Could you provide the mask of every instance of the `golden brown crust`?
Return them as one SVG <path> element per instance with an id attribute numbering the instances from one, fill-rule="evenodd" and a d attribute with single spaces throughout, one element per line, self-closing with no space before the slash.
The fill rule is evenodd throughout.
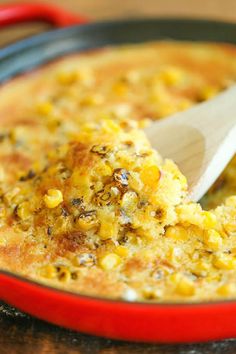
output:
<path id="1" fill-rule="evenodd" d="M 159 42 L 123 47 L 109 48 L 63 58 L 33 72 L 14 79 L 0 88 L 0 118 L 2 129 L 0 136 L 0 266 L 53 286 L 87 294 L 132 300 L 183 301 L 236 296 L 235 279 L 236 259 L 235 228 L 236 202 L 235 197 L 231 197 L 221 206 L 209 212 L 201 209 L 200 205 L 187 202 L 187 182 L 173 162 L 163 159 L 150 148 L 148 141 L 140 130 L 153 119 L 158 119 L 209 98 L 235 81 L 236 77 L 236 48 L 230 45 L 194 43 Z M 235 172 L 235 157 L 217 182 L 203 199 L 204 206 L 208 208 L 222 203 L 225 197 L 236 193 Z"/>

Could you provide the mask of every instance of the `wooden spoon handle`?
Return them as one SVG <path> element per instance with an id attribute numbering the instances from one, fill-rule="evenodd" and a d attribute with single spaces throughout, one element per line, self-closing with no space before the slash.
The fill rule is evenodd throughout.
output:
<path id="1" fill-rule="evenodd" d="M 165 121 L 160 122 L 160 124 L 164 123 L 169 124 L 167 123 L 173 124 L 175 119 L 179 123 L 181 122 L 188 125 L 198 129 L 205 135 L 209 138 L 209 134 L 215 136 L 214 141 L 219 141 L 226 136 L 232 129 L 236 124 L 236 84 L 222 93 L 218 95 L 214 98 L 210 100 L 197 105 L 190 109 L 183 112 L 180 112 L 170 117 Z M 158 122 L 153 124 L 159 124 Z"/>

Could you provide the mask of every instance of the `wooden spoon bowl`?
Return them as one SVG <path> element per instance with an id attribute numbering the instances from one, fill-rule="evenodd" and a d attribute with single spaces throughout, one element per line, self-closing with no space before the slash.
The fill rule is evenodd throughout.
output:
<path id="1" fill-rule="evenodd" d="M 236 151 L 236 86 L 233 86 L 217 96 L 216 98 L 200 104 L 186 111 L 178 113 L 162 121 L 158 121 L 154 123 L 146 129 L 146 133 L 152 145 L 162 156 L 170 158 L 178 165 L 181 171 L 188 179 L 191 200 L 198 201 L 215 181 Z"/>

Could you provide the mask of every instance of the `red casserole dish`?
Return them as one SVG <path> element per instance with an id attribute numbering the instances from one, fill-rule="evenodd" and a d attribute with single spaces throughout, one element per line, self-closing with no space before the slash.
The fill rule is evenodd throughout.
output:
<path id="1" fill-rule="evenodd" d="M 55 324 L 87 333 L 117 339 L 148 342 L 188 342 L 205 341 L 236 337 L 236 301 L 190 304 L 165 304 L 133 303 L 103 299 L 79 295 L 45 286 L 4 271 L 0 271 L 0 296 L 1 300 L 37 317 Z M 0 55 L 0 80 L 3 81 L 37 66 L 65 54 L 86 49 L 99 47 L 109 44 L 119 44 L 167 38 L 193 40 L 222 41 L 236 43 L 236 25 L 211 21 L 198 20 L 152 19 L 148 20 L 121 21 L 69 27 L 65 29 L 48 32 L 17 43 L 1 50 Z M 32 20 L 45 20 L 59 27 L 86 23 L 85 17 L 73 15 L 53 6 L 32 3 L 0 6 L 0 27 L 14 23 Z"/>

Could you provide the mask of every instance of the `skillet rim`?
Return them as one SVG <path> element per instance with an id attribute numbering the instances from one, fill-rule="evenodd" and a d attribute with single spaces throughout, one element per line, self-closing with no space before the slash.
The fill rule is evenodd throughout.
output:
<path id="1" fill-rule="evenodd" d="M 236 23 L 229 21 L 225 21 L 203 18 L 199 18 L 167 16 L 156 17 L 117 19 L 113 20 L 96 22 L 80 25 L 75 25 L 43 32 L 12 43 L 0 49 L 0 85 L 9 79 L 32 70 L 57 58 L 77 52 L 96 49 L 106 46 L 141 43 L 159 40 L 166 40 L 191 41 L 236 44 Z M 1 75 L 2 65 L 4 69 L 4 63 L 13 59 L 13 64 L 15 63 L 14 56 L 21 55 L 36 49 L 41 46 L 50 44 L 57 40 L 69 40 L 75 38 L 80 34 L 85 36 L 84 42 L 75 49 L 68 48 L 64 51 L 57 48 L 54 54 L 47 53 L 45 58 L 39 60 L 31 66 L 29 63 L 26 67 L 18 69 L 7 75 Z M 127 33 L 124 34 L 124 26 L 129 26 L 131 30 L 133 39 L 126 41 L 126 37 Z M 109 39 L 105 41 L 98 36 L 106 30 L 106 35 Z M 154 27 L 150 30 L 149 26 L 155 26 L 159 27 L 160 32 L 153 35 Z M 118 29 L 123 35 L 123 40 L 117 37 L 117 33 L 111 32 Z M 98 37 L 93 40 L 93 45 L 87 43 L 87 39 L 91 40 L 92 34 Z M 144 31 L 138 32 L 139 27 L 148 29 L 148 39 Z M 137 40 L 137 35 L 146 37 Z M 187 28 L 179 28 L 183 26 Z M 151 38 L 149 34 L 152 33 Z"/>
<path id="2" fill-rule="evenodd" d="M 166 39 L 179 41 L 206 42 L 228 44 L 236 45 L 236 23 L 229 21 L 225 21 L 203 18 L 180 17 L 170 16 L 162 16 L 160 17 L 124 19 L 94 22 L 86 24 L 69 26 L 64 28 L 54 29 L 19 40 L 0 49 L 0 71 L 2 62 L 9 59 L 13 56 L 19 54 L 28 49 L 37 48 L 37 46 L 49 43 L 54 39 L 66 38 L 68 33 L 77 34 L 77 32 L 86 33 L 87 30 L 95 31 L 101 29 L 111 28 L 115 26 L 136 25 L 144 25 L 162 24 L 174 26 L 179 24 L 199 26 L 203 25 L 215 27 L 216 26 L 235 31 L 235 37 L 234 41 L 230 40 L 221 40 L 216 37 L 214 41 L 207 39 L 187 39 L 167 38 L 160 36 L 156 41 Z M 129 305 L 143 307 L 143 306 L 162 307 L 193 307 L 212 306 L 232 304 L 236 305 L 236 299 L 231 299 L 207 301 L 185 302 L 161 302 L 135 301 L 98 297 L 90 295 L 76 293 L 71 291 L 65 290 L 41 283 L 39 281 L 33 280 L 9 271 L 0 269 L 0 277 L 3 275 L 21 282 L 45 289 L 46 290 L 66 295 L 70 297 L 81 298 L 85 300 L 113 303 L 115 305 Z M 0 75 L 0 87 L 11 80 L 21 75 L 25 75 L 30 71 L 39 69 L 43 65 L 60 58 L 75 53 L 75 51 L 69 51 L 54 56 L 48 60 L 44 60 L 40 63 L 31 67 L 26 70 L 22 70 L 6 78 L 1 79 L 1 72 Z M 75 50 L 77 53 L 84 52 L 88 50 L 95 50 L 103 47 L 94 45 L 84 49 Z M 135 44 L 155 41 L 154 39 L 148 40 L 123 43 L 126 44 Z M 122 42 L 113 44 L 115 45 L 122 45 Z M 112 46 L 112 40 L 107 45 Z"/>

